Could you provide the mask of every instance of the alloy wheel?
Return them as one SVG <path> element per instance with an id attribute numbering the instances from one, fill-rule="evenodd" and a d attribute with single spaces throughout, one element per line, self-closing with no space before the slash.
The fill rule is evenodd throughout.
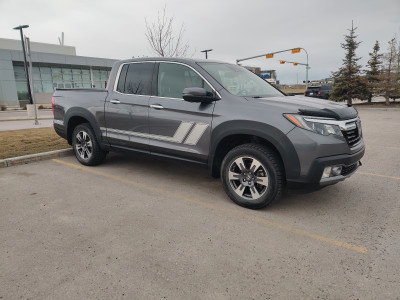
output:
<path id="1" fill-rule="evenodd" d="M 76 140 L 75 147 L 77 153 L 81 158 L 85 160 L 89 160 L 92 155 L 93 151 L 93 148 L 91 139 L 88 133 L 84 131 L 80 131 L 75 135 Z"/>
<path id="2" fill-rule="evenodd" d="M 254 158 L 249 156 L 242 156 L 235 159 L 231 164 L 229 168 L 228 175 L 230 185 L 236 194 L 245 199 L 250 200 L 255 200 L 260 198 L 267 192 L 268 188 L 269 180 L 268 173 L 266 168 L 261 162 Z"/>

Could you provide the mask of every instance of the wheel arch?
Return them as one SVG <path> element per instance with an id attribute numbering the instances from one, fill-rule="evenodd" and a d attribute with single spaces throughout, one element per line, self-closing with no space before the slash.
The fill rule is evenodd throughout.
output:
<path id="1" fill-rule="evenodd" d="M 231 121 L 222 124 L 215 128 L 212 133 L 211 138 L 210 157 L 209 155 L 208 166 L 213 177 L 219 177 L 222 161 L 226 154 L 233 148 L 246 143 L 254 143 L 263 145 L 273 150 L 278 156 L 284 168 L 285 178 L 295 178 L 299 176 L 300 172 L 300 162 L 295 148 L 285 134 L 276 128 L 270 125 L 258 122 L 250 121 Z"/>
<path id="2" fill-rule="evenodd" d="M 88 111 L 81 108 L 76 108 L 74 109 L 70 109 L 66 115 L 65 119 L 66 121 L 67 127 L 66 125 L 67 131 L 67 140 L 70 145 L 72 145 L 72 134 L 76 126 L 83 123 L 87 123 L 90 125 L 94 132 L 98 141 L 102 141 L 102 136 L 101 131 L 94 116 L 89 112 Z"/>

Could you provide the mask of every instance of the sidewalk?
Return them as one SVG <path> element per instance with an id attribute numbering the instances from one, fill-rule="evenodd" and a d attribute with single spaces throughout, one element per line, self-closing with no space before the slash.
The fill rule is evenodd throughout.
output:
<path id="1" fill-rule="evenodd" d="M 5 131 L 25 129 L 52 127 L 53 125 L 53 117 L 52 110 L 46 109 L 42 110 L 38 110 L 38 119 L 39 125 L 34 125 L 34 118 L 28 118 L 27 111 L 0 111 L 0 131 Z"/>

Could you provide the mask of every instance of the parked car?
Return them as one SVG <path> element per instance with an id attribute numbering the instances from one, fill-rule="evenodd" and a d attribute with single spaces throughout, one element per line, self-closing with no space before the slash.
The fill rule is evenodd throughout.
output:
<path id="1" fill-rule="evenodd" d="M 90 166 L 102 163 L 109 151 L 127 150 L 199 163 L 207 166 L 214 177 L 221 177 L 222 184 L 228 196 L 238 205 L 255 209 L 264 207 L 280 197 L 285 187 L 310 186 L 321 187 L 339 182 L 352 175 L 359 168 L 365 149 L 361 128 L 361 122 L 355 109 L 330 101 L 285 95 L 256 75 L 241 66 L 206 60 L 196 60 L 172 58 L 142 58 L 116 62 L 111 72 L 107 89 L 57 89 L 52 99 L 55 131 L 71 145 L 79 162 Z"/>
<path id="2" fill-rule="evenodd" d="M 329 99 L 329 97 L 333 88 L 331 85 L 323 85 L 321 86 L 312 86 L 308 87 L 304 95 L 310 97 L 312 97 L 324 99 Z"/>

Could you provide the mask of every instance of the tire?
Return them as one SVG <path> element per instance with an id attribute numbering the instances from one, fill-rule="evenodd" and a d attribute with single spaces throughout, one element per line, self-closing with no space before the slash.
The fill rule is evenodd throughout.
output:
<path id="1" fill-rule="evenodd" d="M 72 136 L 72 144 L 75 155 L 77 159 L 80 163 L 84 165 L 91 166 L 97 165 L 103 162 L 106 157 L 107 152 L 101 149 L 91 126 L 87 123 L 82 123 L 75 127 Z"/>
<path id="2" fill-rule="evenodd" d="M 259 209 L 267 206 L 280 197 L 284 188 L 283 167 L 276 153 L 270 149 L 264 146 L 256 144 L 245 144 L 234 148 L 226 155 L 222 163 L 221 170 L 221 178 L 224 189 L 227 194 L 232 201 L 241 206 L 252 209 Z"/>

